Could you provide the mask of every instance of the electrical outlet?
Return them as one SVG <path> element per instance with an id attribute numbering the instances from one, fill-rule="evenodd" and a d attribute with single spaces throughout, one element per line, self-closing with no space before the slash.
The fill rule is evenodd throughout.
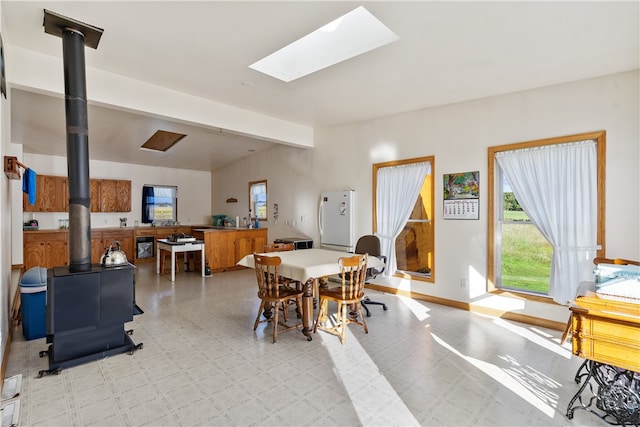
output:
<path id="1" fill-rule="evenodd" d="M 463 288 L 467 288 L 469 284 L 469 283 L 468 279 L 461 279 L 460 283 L 460 287 Z"/>

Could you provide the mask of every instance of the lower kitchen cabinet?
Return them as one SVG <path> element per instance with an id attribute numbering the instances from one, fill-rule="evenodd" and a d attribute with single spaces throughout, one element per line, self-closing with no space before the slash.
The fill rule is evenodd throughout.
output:
<path id="1" fill-rule="evenodd" d="M 165 227 L 155 227 L 156 233 L 155 235 L 157 239 L 164 239 L 174 234 L 191 234 L 191 226 L 167 226 Z"/>
<path id="2" fill-rule="evenodd" d="M 135 255 L 135 247 L 134 230 L 131 228 L 128 229 L 106 230 L 102 232 L 103 247 L 106 248 L 110 246 L 114 241 L 118 241 L 120 244 L 120 249 L 126 254 L 128 262 L 134 263 Z"/>
<path id="3" fill-rule="evenodd" d="M 99 231 L 91 230 L 91 263 L 99 263 L 106 249 L 106 246 L 103 241 L 103 232 Z"/>
<path id="4" fill-rule="evenodd" d="M 262 229 L 194 229 L 192 233 L 194 237 L 205 242 L 205 255 L 210 267 L 212 271 L 223 271 L 241 268 L 235 265 L 245 255 L 255 252 L 262 252 L 267 240 L 267 228 Z"/>
<path id="5" fill-rule="evenodd" d="M 26 270 L 33 267 L 41 267 L 48 268 L 65 265 L 69 264 L 68 232 L 61 232 L 53 231 L 51 232 L 30 232 L 24 233 L 24 242 L 23 263 Z"/>
<path id="6" fill-rule="evenodd" d="M 26 231 L 23 235 L 23 263 L 25 270 L 36 266 L 47 268 L 69 265 L 69 234 L 67 229 L 58 231 Z M 115 241 L 120 241 L 121 250 L 125 252 L 128 260 L 133 263 L 135 254 L 134 234 L 133 229 L 115 229 L 111 230 L 91 230 L 91 263 L 99 263 L 107 247 Z"/>

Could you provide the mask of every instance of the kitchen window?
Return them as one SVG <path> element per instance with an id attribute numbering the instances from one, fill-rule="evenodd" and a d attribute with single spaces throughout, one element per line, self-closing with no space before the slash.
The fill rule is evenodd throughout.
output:
<path id="1" fill-rule="evenodd" d="M 260 181 L 254 181 L 249 183 L 249 207 L 251 211 L 252 218 L 257 218 L 258 220 L 265 221 L 267 220 L 267 180 L 262 180 Z"/>
<path id="2" fill-rule="evenodd" d="M 375 164 L 373 164 L 373 216 L 374 232 L 381 240 L 382 254 L 387 256 L 387 273 L 401 275 L 411 279 L 430 282 L 434 282 L 434 185 L 433 174 L 434 156 Z"/>
<path id="3" fill-rule="evenodd" d="M 144 185 L 142 192 L 142 223 L 150 223 L 177 222 L 177 186 L 149 185 Z"/>

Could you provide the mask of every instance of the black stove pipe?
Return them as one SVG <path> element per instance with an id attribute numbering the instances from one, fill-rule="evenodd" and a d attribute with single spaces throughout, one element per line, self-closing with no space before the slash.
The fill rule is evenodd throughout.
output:
<path id="1" fill-rule="evenodd" d="M 67 158 L 69 201 L 69 235 L 70 271 L 88 271 L 91 267 L 90 181 L 89 174 L 88 128 L 86 88 L 84 45 L 84 35 L 77 30 L 66 28 L 62 32 L 65 92 L 65 103 L 67 138 Z"/>
<path id="2" fill-rule="evenodd" d="M 96 48 L 103 32 L 101 29 L 44 9 L 44 25 L 46 33 L 61 37 L 63 42 L 63 55 L 67 144 L 68 189 L 69 203 L 69 248 L 70 260 L 69 271 L 74 272 L 91 271 L 90 177 L 89 172 L 88 126 L 84 46 Z"/>

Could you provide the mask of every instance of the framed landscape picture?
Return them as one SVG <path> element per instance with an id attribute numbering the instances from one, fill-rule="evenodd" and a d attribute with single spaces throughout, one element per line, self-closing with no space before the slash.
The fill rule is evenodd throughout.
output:
<path id="1" fill-rule="evenodd" d="M 443 181 L 444 189 L 443 196 L 444 200 L 443 207 L 443 219 L 479 219 L 479 171 L 474 172 L 470 172 L 447 174 L 443 174 Z"/>

